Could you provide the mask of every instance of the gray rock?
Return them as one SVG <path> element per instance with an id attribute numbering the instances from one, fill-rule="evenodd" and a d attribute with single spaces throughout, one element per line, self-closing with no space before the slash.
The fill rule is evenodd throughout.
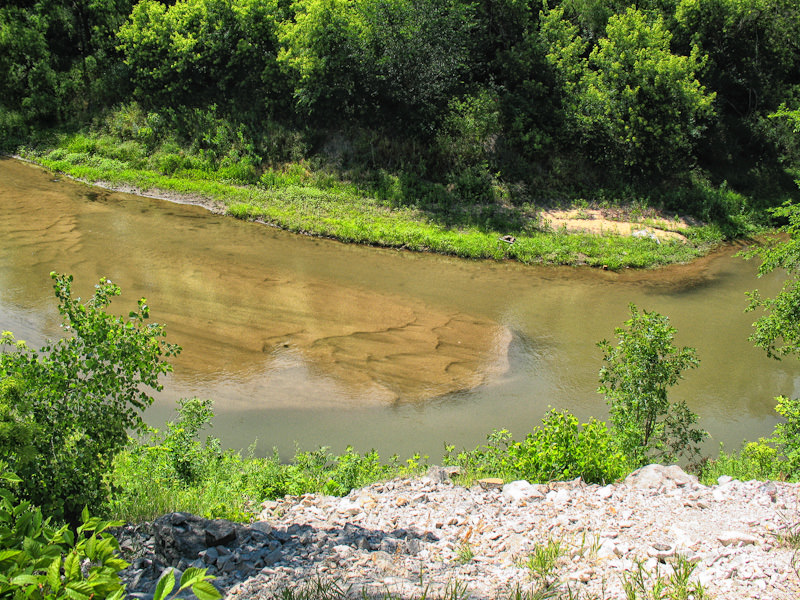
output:
<path id="1" fill-rule="evenodd" d="M 537 499 L 542 498 L 543 496 L 537 487 L 524 480 L 520 480 L 504 484 L 502 493 L 504 497 L 510 500 L 519 502 L 520 501 L 536 498 Z"/>
<path id="2" fill-rule="evenodd" d="M 271 566 L 279 562 L 283 559 L 283 553 L 281 549 L 277 550 L 274 550 L 270 552 L 263 557 L 263 561 L 266 566 Z"/>
<path id="3" fill-rule="evenodd" d="M 650 464 L 635 471 L 626 477 L 625 483 L 632 487 L 642 489 L 658 489 L 664 487 L 681 487 L 689 485 L 698 485 L 698 481 L 696 476 L 687 474 L 677 465 L 666 466 L 657 464 Z"/>
<path id="4" fill-rule="evenodd" d="M 205 550 L 200 553 L 201 556 L 204 562 L 208 564 L 214 564 L 219 557 L 219 553 L 216 547 L 212 547 Z"/>
<path id="5" fill-rule="evenodd" d="M 274 532 L 274 527 L 267 522 L 262 520 L 263 521 L 256 521 L 250 524 L 249 526 L 251 529 L 266 535 L 269 536 Z"/>
<path id="6" fill-rule="evenodd" d="M 156 558 L 167 564 L 175 564 L 182 559 L 189 561 L 195 560 L 203 550 L 215 546 L 225 546 L 236 542 L 238 532 L 243 526 L 222 520 L 209 520 L 186 513 L 171 513 L 156 520 L 153 524 L 155 543 L 155 552 Z"/>
<path id="7" fill-rule="evenodd" d="M 758 489 L 759 492 L 768 496 L 771 502 L 775 502 L 777 497 L 777 487 L 773 481 L 769 481 L 761 484 Z"/>
<path id="8" fill-rule="evenodd" d="M 727 531 L 717 536 L 718 541 L 724 546 L 758 544 L 758 538 L 747 533 L 735 531 Z"/>
<path id="9" fill-rule="evenodd" d="M 435 465 L 431 465 L 423 478 L 426 480 L 437 483 L 443 483 L 449 481 L 451 477 L 450 473 L 443 468 Z"/>

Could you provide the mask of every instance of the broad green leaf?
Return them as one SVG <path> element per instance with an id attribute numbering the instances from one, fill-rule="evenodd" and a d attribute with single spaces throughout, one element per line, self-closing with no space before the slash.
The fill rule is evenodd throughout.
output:
<path id="1" fill-rule="evenodd" d="M 18 557 L 23 552 L 19 550 L 14 550 L 7 549 L 3 550 L 0 550 L 0 563 L 14 559 Z"/>
<path id="2" fill-rule="evenodd" d="M 33 575 L 26 574 L 22 574 L 16 576 L 11 579 L 11 584 L 21 586 L 26 585 L 38 585 L 42 581 L 42 577 Z"/>
<path id="3" fill-rule="evenodd" d="M 52 561 L 47 571 L 47 583 L 53 592 L 57 593 L 61 586 L 60 570 L 61 564 L 61 557 L 59 556 Z"/>
<path id="4" fill-rule="evenodd" d="M 192 586 L 192 591 L 199 600 L 219 600 L 221 596 L 220 592 L 212 585 L 210 581 L 204 580 L 196 583 Z"/>
<path id="5" fill-rule="evenodd" d="M 206 573 L 206 569 L 201 569 L 194 567 L 190 567 L 185 570 L 181 578 L 180 583 L 180 589 L 184 589 L 190 586 L 197 581 L 203 580 Z"/>
<path id="6" fill-rule="evenodd" d="M 164 600 L 172 590 L 175 584 L 175 576 L 173 571 L 169 570 L 163 574 L 159 580 L 155 590 L 153 600 Z"/>
<path id="7" fill-rule="evenodd" d="M 81 575 L 80 570 L 80 561 L 75 552 L 69 552 L 65 558 L 64 563 L 64 570 L 65 576 L 68 581 L 79 580 Z"/>

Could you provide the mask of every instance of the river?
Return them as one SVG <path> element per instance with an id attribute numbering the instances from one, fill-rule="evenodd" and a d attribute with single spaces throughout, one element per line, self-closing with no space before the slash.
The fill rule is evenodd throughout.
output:
<path id="1" fill-rule="evenodd" d="M 257 440 L 258 455 L 277 448 L 285 458 L 296 450 L 329 446 L 339 453 L 348 443 L 361 452 L 375 447 L 383 457 L 421 453 L 440 459 L 444 441 L 469 448 L 483 442 L 492 429 L 506 427 L 519 437 L 536 425 L 549 407 L 570 409 L 582 419 L 608 416 L 604 398 L 596 392 L 602 355 L 596 345 L 629 317 L 628 303 L 668 315 L 678 331 L 677 343 L 696 347 L 701 363 L 672 391 L 671 399 L 685 399 L 712 436 L 707 448 L 713 452 L 721 441 L 729 448 L 770 433 L 775 423 L 774 396 L 800 394 L 800 366 L 795 360 L 771 361 L 747 340 L 755 316 L 744 313 L 747 289 L 774 295 L 782 283 L 779 273 L 756 280 L 757 263 L 740 260 L 733 245 L 690 264 L 649 271 L 610 272 L 585 268 L 537 267 L 362 247 L 286 233 L 260 224 L 239 221 L 193 206 L 105 190 L 68 180 L 18 160 L 1 159 L 0 170 L 0 327 L 36 345 L 60 332 L 49 272 L 74 273 L 76 293 L 86 298 L 101 275 L 112 279 L 124 292 L 110 307 L 126 314 L 140 296 L 147 297 L 153 320 L 167 324 L 168 340 L 184 347 L 145 418 L 157 427 L 173 416 L 177 398 L 196 396 L 215 400 L 214 432 L 227 447 L 245 448 Z"/>

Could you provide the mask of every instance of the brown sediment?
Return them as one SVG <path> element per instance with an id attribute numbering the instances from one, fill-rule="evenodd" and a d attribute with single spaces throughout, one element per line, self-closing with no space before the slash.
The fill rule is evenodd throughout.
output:
<path id="1" fill-rule="evenodd" d="M 599 234 L 614 234 L 622 236 L 629 236 L 637 232 L 643 231 L 648 236 L 652 234 L 658 239 L 688 241 L 683 233 L 693 225 L 688 218 L 679 216 L 671 219 L 655 213 L 647 218 L 633 218 L 629 211 L 619 210 L 606 210 L 591 208 L 574 208 L 570 209 L 550 209 L 540 212 L 540 222 L 554 230 L 565 229 L 569 232 L 583 232 Z"/>

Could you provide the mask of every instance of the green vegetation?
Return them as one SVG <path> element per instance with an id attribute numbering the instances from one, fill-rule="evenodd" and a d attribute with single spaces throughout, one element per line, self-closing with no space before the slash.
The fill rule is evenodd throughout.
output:
<path id="1" fill-rule="evenodd" d="M 107 532 L 107 528 L 119 523 L 103 522 L 84 513 L 82 523 L 74 534 L 67 526 L 55 527 L 42 514 L 41 509 L 32 506 L 26 501 L 19 501 L 9 487 L 22 482 L 19 478 L 8 471 L 6 465 L 0 465 L 0 478 L 3 482 L 0 492 L 0 546 L 3 550 L 0 566 L 0 592 L 6 597 L 35 599 L 90 598 L 120 600 L 126 596 L 117 574 L 128 565 L 117 556 L 119 549 L 115 539 Z M 84 560 L 91 561 L 91 566 L 85 575 L 81 567 Z"/>
<path id="2" fill-rule="evenodd" d="M 698 227 L 690 233 L 691 242 L 653 240 L 613 235 L 573 234 L 552 230 L 540 217 L 541 208 L 533 206 L 460 205 L 443 186 L 430 184 L 418 190 L 424 195 L 416 206 L 405 205 L 402 199 L 407 182 L 395 176 L 384 175 L 384 191 L 371 191 L 367 185 L 341 181 L 328 172 L 315 172 L 304 162 L 267 170 L 257 177 L 252 165 L 190 155 L 175 147 L 178 153 L 158 151 L 149 155 L 144 144 L 133 139 L 81 134 L 65 136 L 55 151 L 43 152 L 24 151 L 22 155 L 52 170 L 85 180 L 119 186 L 132 185 L 143 190 L 160 190 L 208 200 L 234 217 L 263 221 L 294 232 L 331 237 L 344 241 L 441 253 L 469 258 L 512 259 L 526 263 L 579 264 L 616 269 L 628 267 L 638 268 L 692 260 L 723 239 L 724 233 L 716 226 Z M 516 238 L 511 245 L 499 239 L 508 234 Z"/>
<path id="3" fill-rule="evenodd" d="M 351 241 L 474 257 L 623 268 L 688 261 L 721 240 L 747 235 L 774 222 L 767 209 L 799 195 L 792 181 L 800 169 L 800 149 L 794 132 L 800 69 L 800 48 L 786 41 L 800 38 L 800 17 L 793 0 L 676 0 L 637 2 L 406 0 L 233 0 L 100 0 L 87 4 L 62 0 L 12 0 L 0 9 L 0 150 L 19 153 L 78 178 L 200 196 L 238 217 L 264 220 L 287 229 Z M 601 208 L 640 205 L 666 213 L 692 216 L 707 225 L 690 229 L 688 243 L 584 235 L 562 236 L 539 221 L 540 208 L 571 204 L 579 198 Z M 514 236 L 513 245 L 497 241 L 501 236 Z"/>
<path id="4" fill-rule="evenodd" d="M 508 480 L 526 479 L 530 482 L 544 482 L 573 479 L 579 476 L 589 483 L 612 482 L 629 471 L 624 455 L 616 448 L 611 434 L 604 423 L 593 419 L 581 426 L 575 417 L 567 411 L 552 410 L 543 418 L 541 427 L 537 427 L 521 441 L 515 441 L 507 430 L 495 431 L 488 436 L 488 444 L 471 451 L 464 450 L 456 453 L 453 445 L 445 445 L 444 464 L 462 467 L 462 475 L 467 481 L 489 476 L 496 476 Z"/>
<path id="5" fill-rule="evenodd" d="M 696 566 L 685 557 L 678 555 L 672 566 L 672 573 L 667 577 L 660 575 L 657 566 L 654 573 L 649 573 L 641 562 L 638 562 L 634 571 L 623 575 L 623 587 L 627 600 L 703 600 L 710 597 L 703 586 L 698 582 L 689 580 Z"/>
<path id="6" fill-rule="evenodd" d="M 103 521 L 95 517 L 90 517 L 87 510 L 83 510 L 80 523 L 74 531 L 67 524 L 57 528 L 51 524 L 50 518 L 44 518 L 41 509 L 17 498 L 12 489 L 23 481 L 9 470 L 5 463 L 0 463 L 0 567 L 0 593 L 5 597 L 30 600 L 56 600 L 60 599 L 81 600 L 122 600 L 126 594 L 118 573 L 129 565 L 119 557 L 119 545 L 108 529 L 121 525 L 122 522 Z M 222 596 L 208 581 L 213 578 L 206 574 L 206 569 L 192 569 L 185 570 L 180 583 L 180 590 L 190 589 L 199 600 L 217 600 Z M 164 600 L 174 586 L 174 578 L 171 573 L 160 580 L 155 595 L 155 600 Z"/>
<path id="7" fill-rule="evenodd" d="M 12 470 L 22 478 L 21 491 L 23 497 L 42 509 L 46 515 L 76 523 L 85 507 L 97 511 L 106 499 L 106 477 L 116 454 L 127 444 L 129 430 L 142 430 L 141 412 L 153 402 L 146 390 L 161 390 L 158 376 L 172 370 L 165 359 L 177 353 L 180 348 L 165 343 L 163 326 L 146 323 L 150 310 L 143 298 L 127 320 L 104 312 L 112 298 L 120 293 L 118 286 L 103 278 L 96 287 L 93 297 L 84 304 L 71 296 L 72 277 L 53 273 L 54 287 L 65 331 L 70 335 L 35 351 L 22 342 L 15 342 L 10 332 L 3 332 L 0 363 L 0 451 Z"/>
<path id="8" fill-rule="evenodd" d="M 388 463 L 382 463 L 377 453 L 372 451 L 362 455 L 349 447 L 344 454 L 334 456 L 323 447 L 313 451 L 297 451 L 291 462 L 282 462 L 276 452 L 272 457 L 260 458 L 230 450 L 222 451 L 219 439 L 208 437 L 203 444 L 199 440 L 199 433 L 213 418 L 210 401 L 192 400 L 181 401 L 178 419 L 167 424 L 165 432 L 151 431 L 147 437 L 132 441 L 126 449 L 117 455 L 110 478 L 114 492 L 108 501 L 107 510 L 116 517 L 131 522 L 150 520 L 171 511 L 185 511 L 211 518 L 224 518 L 242 521 L 248 521 L 264 500 L 314 493 L 345 495 L 352 489 L 383 479 L 418 474 L 427 466 L 421 457 L 414 457 L 401 464 L 396 457 Z"/>
<path id="9" fill-rule="evenodd" d="M 787 356 L 800 357 L 800 330 L 798 325 L 800 312 L 800 206 L 789 204 L 773 209 L 772 214 L 786 220 L 782 230 L 786 237 L 773 239 L 771 243 L 757 247 L 745 254 L 746 258 L 760 257 L 759 277 L 778 269 L 784 269 L 788 276 L 780 292 L 773 298 L 765 298 L 756 290 L 750 293 L 749 311 L 759 310 L 765 312 L 754 322 L 754 331 L 750 338 L 756 346 L 764 349 L 767 355 L 778 360 Z M 776 411 L 784 420 L 775 427 L 772 437 L 744 444 L 740 451 L 729 454 L 722 451 L 717 459 L 708 461 L 703 470 L 704 479 L 711 482 L 724 473 L 744 479 L 771 478 L 797 481 L 800 477 L 800 399 L 780 396 L 776 398 Z M 796 130 L 800 132 L 800 110 L 786 115 L 793 120 Z"/>
<path id="10" fill-rule="evenodd" d="M 600 385 L 598 391 L 607 397 L 616 443 L 633 467 L 643 466 L 651 461 L 673 462 L 682 456 L 692 458 L 700 452 L 698 446 L 708 434 L 693 427 L 698 418 L 684 402 L 670 403 L 667 397 L 668 388 L 680 381 L 684 369 L 696 367 L 699 363 L 694 349 L 686 347 L 679 349 L 672 344 L 676 330 L 670 326 L 668 318 L 655 312 L 641 311 L 630 304 L 631 318 L 625 322 L 625 327 L 614 329 L 619 341 L 617 347 L 605 340 L 598 344 L 602 351 L 604 364 L 599 371 Z"/>

